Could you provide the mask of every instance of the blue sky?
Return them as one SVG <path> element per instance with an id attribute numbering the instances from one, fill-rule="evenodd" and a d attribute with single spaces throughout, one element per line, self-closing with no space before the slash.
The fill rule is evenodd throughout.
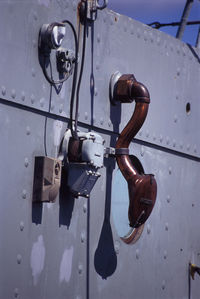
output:
<path id="1" fill-rule="evenodd" d="M 173 22 L 180 21 L 182 14 L 186 1 L 184 0 L 108 0 L 108 8 L 109 8 L 117 12 L 128 16 L 132 18 L 147 24 L 152 22 L 157 21 L 161 23 L 168 23 Z M 195 45 L 198 29 L 198 25 L 193 26 L 187 26 L 183 38 L 184 41 L 193 45 Z M 194 0 L 194 1 L 188 21 L 196 20 L 200 20 L 200 0 Z M 165 32 L 174 36 L 176 35 L 177 27 L 166 27 L 159 29 Z"/>

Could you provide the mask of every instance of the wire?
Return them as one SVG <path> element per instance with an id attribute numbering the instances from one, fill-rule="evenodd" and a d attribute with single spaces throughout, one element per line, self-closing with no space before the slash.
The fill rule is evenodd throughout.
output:
<path id="1" fill-rule="evenodd" d="M 154 22 L 147 25 L 150 26 L 154 28 L 158 29 L 162 27 L 171 26 L 178 26 L 182 23 L 179 22 L 165 23 L 156 22 Z M 185 25 L 196 25 L 200 24 L 200 21 L 190 21 Z"/>
<path id="2" fill-rule="evenodd" d="M 73 115 L 74 103 L 76 87 L 77 80 L 78 64 L 78 41 L 76 32 L 74 27 L 70 21 L 66 20 L 64 20 L 63 23 L 67 23 L 71 28 L 73 32 L 74 36 L 75 44 L 75 64 L 73 77 L 72 86 L 71 96 L 70 105 L 70 127 L 71 133 L 73 138 L 77 139 L 77 137 L 73 129 Z"/>
<path id="3" fill-rule="evenodd" d="M 76 138 L 78 138 L 77 135 L 78 116 L 79 106 L 79 95 L 82 78 L 84 66 L 85 57 L 86 43 L 87 24 L 87 0 L 85 3 L 85 7 L 84 24 L 83 41 L 82 51 L 81 64 L 79 76 L 76 93 L 76 102 L 75 119 L 75 124 L 74 129 Z"/>

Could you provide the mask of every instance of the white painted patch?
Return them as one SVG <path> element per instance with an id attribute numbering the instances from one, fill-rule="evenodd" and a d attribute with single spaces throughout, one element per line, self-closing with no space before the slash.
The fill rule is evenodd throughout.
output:
<path id="1" fill-rule="evenodd" d="M 50 0 L 38 0 L 39 5 L 45 5 L 43 6 L 48 7 L 50 4 Z"/>
<path id="2" fill-rule="evenodd" d="M 70 249 L 67 249 L 64 251 L 60 266 L 60 272 L 59 281 L 62 282 L 69 282 L 70 280 L 72 268 L 73 252 L 74 250 L 72 246 L 71 245 Z"/>
<path id="3" fill-rule="evenodd" d="M 31 253 L 31 258 L 30 262 L 32 271 L 33 280 L 33 284 L 36 285 L 37 285 L 39 277 L 44 268 L 45 254 L 45 250 L 43 237 L 41 234 L 38 238 L 38 239 L 33 245 Z"/>

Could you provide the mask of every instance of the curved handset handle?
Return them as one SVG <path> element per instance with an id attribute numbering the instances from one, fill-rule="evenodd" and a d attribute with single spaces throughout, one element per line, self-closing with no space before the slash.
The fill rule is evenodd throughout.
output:
<path id="1" fill-rule="evenodd" d="M 130 226 L 136 228 L 143 224 L 147 219 L 151 213 L 156 200 L 157 188 L 156 181 L 153 174 L 146 174 L 139 172 L 134 162 L 124 150 L 129 148 L 130 143 L 142 126 L 146 118 L 150 101 L 150 96 L 148 90 L 143 84 L 138 82 L 132 74 L 128 74 L 122 75 L 118 72 L 111 77 L 111 102 L 119 101 L 122 103 L 129 103 L 135 100 L 136 104 L 133 114 L 127 125 L 120 134 L 116 144 L 116 149 L 124 149 L 122 150 L 116 150 L 116 157 L 118 165 L 123 175 L 127 182 L 129 191 L 129 208 L 128 215 Z"/>

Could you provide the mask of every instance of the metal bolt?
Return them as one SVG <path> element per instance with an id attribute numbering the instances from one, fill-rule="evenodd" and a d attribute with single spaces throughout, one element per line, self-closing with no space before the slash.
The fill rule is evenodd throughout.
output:
<path id="1" fill-rule="evenodd" d="M 170 195 L 167 195 L 167 202 L 170 203 L 171 199 Z"/>
<path id="2" fill-rule="evenodd" d="M 45 102 L 44 98 L 41 98 L 40 101 L 40 106 L 43 107 L 44 106 L 44 102 Z"/>
<path id="3" fill-rule="evenodd" d="M 82 274 L 83 270 L 83 265 L 81 263 L 78 267 L 78 273 L 81 274 Z"/>
<path id="4" fill-rule="evenodd" d="M 30 127 L 28 125 L 26 128 L 26 134 L 29 135 L 30 135 Z"/>
<path id="5" fill-rule="evenodd" d="M 142 157 L 143 155 L 144 157 L 144 148 L 145 147 L 141 146 L 141 153 L 140 151 Z"/>
<path id="6" fill-rule="evenodd" d="M 97 96 L 98 95 L 98 91 L 96 87 L 95 87 L 94 91 L 94 95 Z"/>
<path id="7" fill-rule="evenodd" d="M 149 223 L 147 226 L 147 234 L 150 234 L 151 230 Z"/>
<path id="8" fill-rule="evenodd" d="M 187 144 L 187 151 L 191 150 L 190 149 L 190 144 Z"/>
<path id="9" fill-rule="evenodd" d="M 153 137 L 154 142 L 156 139 L 156 134 L 154 132 Z"/>
<path id="10" fill-rule="evenodd" d="M 108 125 L 110 128 L 111 124 L 111 120 L 108 121 Z"/>
<path id="11" fill-rule="evenodd" d="M 14 290 L 14 297 L 17 298 L 18 298 L 19 294 L 19 290 L 20 289 L 16 288 Z"/>
<path id="12" fill-rule="evenodd" d="M 24 222 L 22 220 L 20 223 L 20 231 L 23 231 L 24 229 Z"/>
<path id="13" fill-rule="evenodd" d="M 89 113 L 85 112 L 85 120 L 89 119 L 88 118 L 88 114 Z"/>
<path id="14" fill-rule="evenodd" d="M 22 191 L 22 198 L 25 199 L 26 199 L 27 193 L 25 189 Z"/>
<path id="15" fill-rule="evenodd" d="M 81 235 L 81 243 L 84 243 L 85 241 L 85 237 L 86 239 L 85 234 L 85 232 L 82 232 Z"/>
<path id="16" fill-rule="evenodd" d="M 169 167 L 169 173 L 171 176 L 172 172 L 172 167 Z"/>
<path id="17" fill-rule="evenodd" d="M 87 211 L 87 203 L 84 203 L 83 208 L 83 212 L 86 213 Z"/>
<path id="18" fill-rule="evenodd" d="M 139 259 L 139 249 L 137 249 L 136 252 L 136 259 Z"/>
<path id="19" fill-rule="evenodd" d="M 166 140 L 167 145 L 168 145 L 170 141 L 168 136 L 167 135 Z"/>
<path id="20" fill-rule="evenodd" d="M 4 95 L 5 97 L 6 93 L 6 88 L 3 86 L 1 87 L 2 91 L 2 95 Z"/>
<path id="21" fill-rule="evenodd" d="M 100 68 L 100 66 L 98 62 L 97 61 L 96 68 L 98 71 Z"/>
<path id="22" fill-rule="evenodd" d="M 25 167 L 27 168 L 29 164 L 28 158 L 25 158 L 24 163 Z"/>
<path id="23" fill-rule="evenodd" d="M 11 93 L 11 97 L 14 99 L 16 97 L 16 93 L 15 89 L 12 89 Z"/>
<path id="24" fill-rule="evenodd" d="M 31 98 L 31 102 L 33 105 L 35 101 L 35 97 L 32 93 Z"/>
<path id="25" fill-rule="evenodd" d="M 174 115 L 174 121 L 176 124 L 178 119 L 177 115 Z"/>
<path id="26" fill-rule="evenodd" d="M 147 139 L 149 136 L 149 131 L 147 129 L 146 134 Z"/>
<path id="27" fill-rule="evenodd" d="M 163 140 L 163 136 L 161 135 L 160 135 L 160 140 L 161 144 Z"/>
<path id="28" fill-rule="evenodd" d="M 20 264 L 21 264 L 22 260 L 22 257 L 19 253 L 17 256 L 17 263 Z"/>
<path id="29" fill-rule="evenodd" d="M 25 101 L 25 93 L 26 92 L 22 91 L 21 96 L 21 100 L 24 101 Z"/>
<path id="30" fill-rule="evenodd" d="M 176 141 L 177 140 L 173 139 L 173 147 L 176 147 Z"/>
<path id="31" fill-rule="evenodd" d="M 63 109 L 63 104 L 61 104 L 59 110 L 60 113 L 62 113 Z"/>
<path id="32" fill-rule="evenodd" d="M 97 38 L 97 42 L 100 43 L 101 39 L 100 40 L 100 35 L 98 33 Z"/>
<path id="33" fill-rule="evenodd" d="M 35 77 L 36 73 L 34 68 L 32 68 L 31 72 L 33 77 Z"/>
<path id="34" fill-rule="evenodd" d="M 165 260 L 167 257 L 167 251 L 165 249 L 164 254 L 163 256 Z"/>
<path id="35" fill-rule="evenodd" d="M 164 291 L 165 287 L 166 284 L 164 279 L 162 282 L 162 288 Z"/>
<path id="36" fill-rule="evenodd" d="M 169 224 L 167 223 L 165 223 L 165 229 L 167 232 L 169 228 Z"/>

